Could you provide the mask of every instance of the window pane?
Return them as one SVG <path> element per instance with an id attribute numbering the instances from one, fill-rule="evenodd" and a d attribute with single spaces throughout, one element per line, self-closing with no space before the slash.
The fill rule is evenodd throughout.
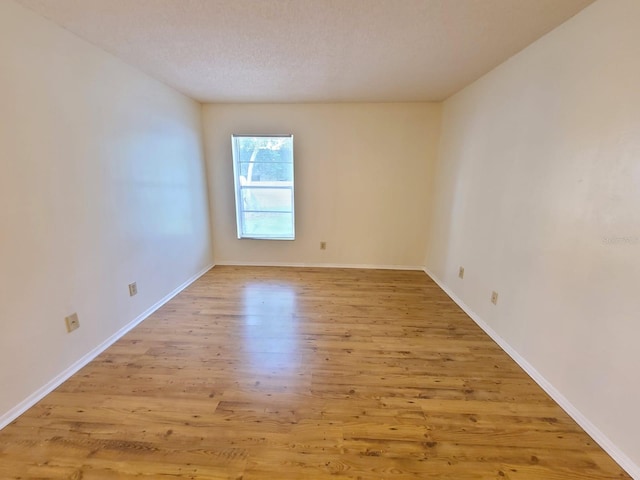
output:
<path id="1" fill-rule="evenodd" d="M 274 213 L 252 212 L 247 212 L 243 214 L 244 236 L 254 237 L 275 238 L 289 238 L 292 236 L 293 218 L 292 213 Z"/>
<path id="2" fill-rule="evenodd" d="M 241 162 L 240 167 L 241 175 L 249 181 L 283 181 L 291 183 L 293 179 L 293 164 L 280 162 L 256 162 L 252 164 L 247 162 Z"/>
<path id="3" fill-rule="evenodd" d="M 236 193 L 236 204 L 238 227 L 238 237 L 278 239 L 294 239 L 294 205 L 293 136 L 244 136 L 234 135 L 232 139 Z"/>
<path id="4" fill-rule="evenodd" d="M 266 188 L 242 187 L 243 211 L 253 211 L 258 210 L 292 212 L 292 207 L 291 190 L 288 188 Z"/>

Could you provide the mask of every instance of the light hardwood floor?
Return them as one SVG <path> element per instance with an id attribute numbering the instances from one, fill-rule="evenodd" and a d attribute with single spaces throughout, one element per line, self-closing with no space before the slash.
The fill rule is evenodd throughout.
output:
<path id="1" fill-rule="evenodd" d="M 560 480 L 629 478 L 553 401 L 422 272 L 367 270 L 216 267 L 0 433 L 0 479 L 312 479 L 343 477 L 353 479 L 467 479 Z"/>

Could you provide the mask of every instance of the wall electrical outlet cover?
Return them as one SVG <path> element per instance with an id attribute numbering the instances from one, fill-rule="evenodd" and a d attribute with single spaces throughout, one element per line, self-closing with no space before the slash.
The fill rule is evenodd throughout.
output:
<path id="1" fill-rule="evenodd" d="M 128 285 L 129 291 L 130 296 L 135 296 L 137 293 L 137 284 L 138 283 L 134 282 Z"/>
<path id="2" fill-rule="evenodd" d="M 77 313 L 74 313 L 64 318 L 68 334 L 75 330 L 79 328 L 80 324 L 79 323 L 79 319 Z"/>
<path id="3" fill-rule="evenodd" d="M 494 291 L 493 290 L 491 297 L 491 302 L 495 305 L 497 305 L 498 297 L 498 293 Z"/>
<path id="4" fill-rule="evenodd" d="M 464 267 L 460 266 L 459 269 L 458 277 L 461 279 L 465 278 L 464 277 Z"/>
<path id="5" fill-rule="evenodd" d="M 320 244 L 320 249 L 322 250 L 326 250 L 327 245 L 325 241 L 321 241 Z"/>

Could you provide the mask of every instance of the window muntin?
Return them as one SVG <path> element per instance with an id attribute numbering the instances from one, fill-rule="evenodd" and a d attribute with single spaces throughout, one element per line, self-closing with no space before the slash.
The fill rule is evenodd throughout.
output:
<path id="1" fill-rule="evenodd" d="M 269 239 L 274 240 L 293 240 L 295 236 L 293 147 L 293 135 L 273 135 L 269 136 L 253 135 L 232 135 L 232 146 L 236 203 L 237 238 Z"/>

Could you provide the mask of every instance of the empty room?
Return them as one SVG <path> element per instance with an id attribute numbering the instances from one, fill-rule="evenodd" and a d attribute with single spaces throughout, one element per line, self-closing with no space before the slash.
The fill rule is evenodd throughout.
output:
<path id="1" fill-rule="evenodd" d="M 245 479 L 640 480 L 640 127 L 640 0 L 0 0 L 0 479 Z"/>

